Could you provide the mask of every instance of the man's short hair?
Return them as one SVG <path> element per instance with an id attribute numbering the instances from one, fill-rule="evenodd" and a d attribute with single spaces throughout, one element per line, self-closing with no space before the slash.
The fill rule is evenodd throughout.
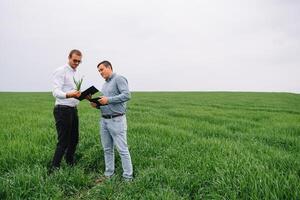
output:
<path id="1" fill-rule="evenodd" d="M 72 49 L 74 50 L 71 50 L 69 54 L 69 58 L 71 58 L 73 54 L 75 54 L 79 56 L 82 56 L 82 53 L 78 50 L 76 49 Z"/>
<path id="2" fill-rule="evenodd" d="M 107 68 L 111 68 L 113 70 L 112 66 L 110 62 L 105 60 L 105 61 L 100 62 L 97 66 L 98 69 L 101 64 L 102 64 Z"/>

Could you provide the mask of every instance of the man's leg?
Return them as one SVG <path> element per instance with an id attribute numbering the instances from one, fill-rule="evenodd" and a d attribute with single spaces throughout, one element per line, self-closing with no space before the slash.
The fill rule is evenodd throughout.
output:
<path id="1" fill-rule="evenodd" d="M 56 124 L 57 135 L 58 141 L 56 147 L 55 153 L 52 162 L 52 167 L 58 168 L 60 167 L 60 163 L 67 147 L 68 143 L 68 134 L 70 133 L 71 129 L 71 115 L 69 110 L 64 108 L 55 107 L 53 112 L 54 114 Z"/>
<path id="2" fill-rule="evenodd" d="M 102 147 L 103 145 L 105 164 L 105 171 L 104 175 L 108 177 L 112 176 L 114 173 L 115 167 L 114 162 L 114 147 L 113 140 L 107 128 L 107 120 L 102 118 L 101 121 L 101 132 L 100 132 Z"/>
<path id="3" fill-rule="evenodd" d="M 71 131 L 68 138 L 68 144 L 65 157 L 67 164 L 72 165 L 74 164 L 74 156 L 76 149 L 77 143 L 78 145 L 79 135 L 79 123 L 77 110 L 76 108 L 72 110 L 72 122 Z"/>
<path id="4" fill-rule="evenodd" d="M 127 125 L 126 116 L 122 116 L 111 119 L 110 119 L 108 127 L 108 129 L 112 136 L 115 144 L 120 155 L 122 163 L 123 173 L 123 177 L 129 179 L 133 178 L 133 170 L 130 153 L 129 152 L 127 144 Z"/>

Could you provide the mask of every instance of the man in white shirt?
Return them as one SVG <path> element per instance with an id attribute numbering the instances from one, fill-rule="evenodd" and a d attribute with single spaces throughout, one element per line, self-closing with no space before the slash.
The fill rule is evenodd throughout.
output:
<path id="1" fill-rule="evenodd" d="M 52 162 L 51 170 L 59 168 L 63 156 L 65 155 L 65 159 L 67 163 L 72 166 L 74 163 L 74 156 L 77 144 L 79 139 L 78 116 L 76 107 L 79 102 L 75 97 L 80 97 L 80 91 L 75 91 L 75 85 L 73 79 L 76 72 L 76 69 L 81 62 L 82 55 L 79 50 L 73 49 L 69 54 L 68 63 L 63 66 L 56 69 L 53 75 L 53 95 L 56 99 L 53 113 L 55 118 L 58 142 L 57 143 L 56 148 Z"/>

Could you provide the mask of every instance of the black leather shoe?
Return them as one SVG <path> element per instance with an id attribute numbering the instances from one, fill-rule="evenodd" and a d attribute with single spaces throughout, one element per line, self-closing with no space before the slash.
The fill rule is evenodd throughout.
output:
<path id="1" fill-rule="evenodd" d="M 52 166 L 48 168 L 47 174 L 50 175 L 56 171 L 59 170 L 59 167 L 54 167 Z"/>

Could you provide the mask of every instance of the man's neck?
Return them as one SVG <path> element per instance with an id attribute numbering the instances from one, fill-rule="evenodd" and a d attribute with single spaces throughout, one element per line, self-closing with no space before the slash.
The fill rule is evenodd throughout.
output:
<path id="1" fill-rule="evenodd" d="M 113 71 L 108 77 L 106 80 L 106 81 L 110 80 L 113 75 Z"/>

